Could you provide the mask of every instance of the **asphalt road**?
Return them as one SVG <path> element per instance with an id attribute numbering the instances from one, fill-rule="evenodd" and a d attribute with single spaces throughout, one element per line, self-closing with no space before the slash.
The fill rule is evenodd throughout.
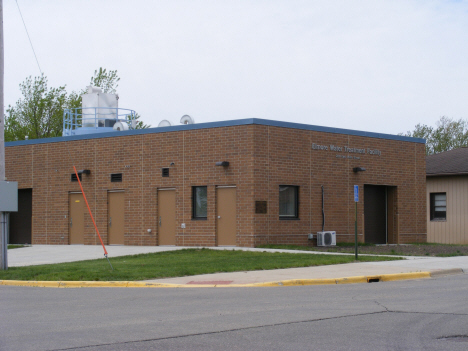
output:
<path id="1" fill-rule="evenodd" d="M 468 350 L 468 275 L 463 274 L 433 279 L 364 284 L 263 288 L 158 288 L 87 288 L 67 289 L 0 286 L 0 350 L 162 350 L 446 350 Z"/>

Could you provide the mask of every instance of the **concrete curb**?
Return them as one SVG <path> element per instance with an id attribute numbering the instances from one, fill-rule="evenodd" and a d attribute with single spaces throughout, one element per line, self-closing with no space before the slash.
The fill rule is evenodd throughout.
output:
<path id="1" fill-rule="evenodd" d="M 448 275 L 461 274 L 465 273 L 463 269 L 459 268 L 454 268 L 450 269 L 444 269 L 431 271 L 431 277 L 435 278 L 440 277 L 446 276 Z"/>
<path id="2" fill-rule="evenodd" d="M 202 284 L 198 285 L 194 284 L 174 284 L 127 281 L 31 281 L 9 280 L 0 280 L 0 285 L 9 286 L 50 287 L 48 288 L 82 288 L 97 287 L 144 288 L 211 288 L 248 287 L 269 287 L 292 286 L 319 285 L 346 284 L 367 283 L 406 280 L 417 279 L 434 278 L 454 274 L 464 274 L 463 269 L 448 269 L 435 271 L 388 274 L 365 276 L 360 276 L 337 278 L 305 279 L 286 280 L 270 282 L 243 284 L 218 284 L 220 285 Z"/>

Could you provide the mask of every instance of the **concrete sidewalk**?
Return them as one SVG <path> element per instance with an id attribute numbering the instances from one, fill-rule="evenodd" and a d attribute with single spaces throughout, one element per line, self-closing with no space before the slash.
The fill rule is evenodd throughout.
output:
<path id="1" fill-rule="evenodd" d="M 102 246 L 98 245 L 35 245 L 26 247 L 8 250 L 8 267 L 24 266 L 70 262 L 85 260 L 99 259 L 104 257 L 104 252 Z M 180 247 L 170 246 L 129 246 L 111 245 L 106 247 L 109 258 L 128 255 L 177 250 L 181 249 Z"/>
<path id="2" fill-rule="evenodd" d="M 332 279 L 363 276 L 376 276 L 392 274 L 418 272 L 429 272 L 433 275 L 468 272 L 468 256 L 450 257 L 445 258 L 408 256 L 406 260 L 396 261 L 368 262 L 360 262 L 336 265 L 270 270 L 223 273 L 150 280 L 146 282 L 161 284 L 173 284 L 191 286 L 197 285 L 220 286 L 251 284 L 306 279 Z M 10 250 L 8 252 L 9 267 L 66 262 L 103 258 L 103 250 L 101 246 L 78 245 L 34 245 L 34 246 Z M 163 246 L 106 246 L 110 258 L 125 255 L 176 250 L 181 250 L 185 247 Z M 322 252 L 287 250 L 263 249 L 231 247 L 210 247 L 210 249 L 223 250 L 234 250 L 301 253 L 314 254 L 325 254 Z M 348 255 L 350 254 L 328 253 L 334 255 Z"/>
<path id="3" fill-rule="evenodd" d="M 431 262 L 432 269 L 424 268 L 424 263 L 420 262 L 416 265 L 410 264 L 406 265 L 393 265 L 394 262 L 401 262 L 399 261 L 390 261 L 386 262 L 375 262 L 353 263 L 312 267 L 307 267 L 283 269 L 271 270 L 222 273 L 162 279 L 148 280 L 148 282 L 167 284 L 220 285 L 251 284 L 292 280 L 319 279 L 335 279 L 364 276 L 371 277 L 391 274 L 421 272 L 427 272 L 432 273 L 432 275 L 468 272 L 468 263 L 464 263 L 465 268 L 461 268 L 459 262 Z M 416 262 L 412 260 L 407 262 Z"/>
<path id="4" fill-rule="evenodd" d="M 26 247 L 8 250 L 8 263 L 9 267 L 59 263 L 104 258 L 104 253 L 102 246 L 98 245 L 34 245 Z M 121 256 L 148 253 L 170 251 L 193 248 L 198 248 L 196 247 L 168 246 L 136 246 L 110 245 L 106 247 L 109 258 Z M 237 250 L 263 252 L 261 251 L 272 252 L 298 253 L 315 254 L 342 255 L 351 255 L 353 254 L 333 253 L 327 253 L 315 251 L 284 250 L 280 249 L 272 249 L 220 246 L 222 247 L 206 247 L 215 250 Z M 408 257 L 408 259 L 414 259 L 414 257 Z"/>

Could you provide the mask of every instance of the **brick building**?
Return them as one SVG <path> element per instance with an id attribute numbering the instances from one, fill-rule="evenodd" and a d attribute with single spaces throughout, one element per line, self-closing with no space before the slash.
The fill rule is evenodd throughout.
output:
<path id="1" fill-rule="evenodd" d="M 11 216 L 10 243 L 55 244 L 99 244 L 98 239 L 73 172 L 73 166 L 82 171 L 80 175 L 86 196 L 105 244 L 146 245 L 226 245 L 249 246 L 266 243 L 316 244 L 307 235 L 324 230 L 336 231 L 337 241 L 354 241 L 355 208 L 353 186 L 359 185 L 359 201 L 357 205 L 357 222 L 360 241 L 379 243 L 426 242 L 426 220 L 425 149 L 424 140 L 398 136 L 257 119 L 229 121 L 20 141 L 6 143 L 6 179 L 19 182 L 19 212 Z"/>

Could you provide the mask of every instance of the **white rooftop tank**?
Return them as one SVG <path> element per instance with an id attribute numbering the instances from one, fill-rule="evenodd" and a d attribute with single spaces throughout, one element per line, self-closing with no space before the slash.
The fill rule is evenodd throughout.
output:
<path id="1" fill-rule="evenodd" d="M 103 93 L 101 88 L 92 86 L 87 86 L 87 93 L 82 95 L 82 127 L 113 127 L 118 113 L 118 100 L 119 98 L 117 94 L 113 94 Z"/>
<path id="2" fill-rule="evenodd" d="M 136 113 L 134 110 L 118 108 L 119 95 L 115 94 L 103 93 L 101 88 L 92 86 L 88 86 L 85 94 L 82 95 L 82 107 L 69 109 L 64 109 L 63 128 L 62 136 L 67 136 L 118 131 L 123 131 L 136 128 L 137 123 L 136 118 Z"/>

